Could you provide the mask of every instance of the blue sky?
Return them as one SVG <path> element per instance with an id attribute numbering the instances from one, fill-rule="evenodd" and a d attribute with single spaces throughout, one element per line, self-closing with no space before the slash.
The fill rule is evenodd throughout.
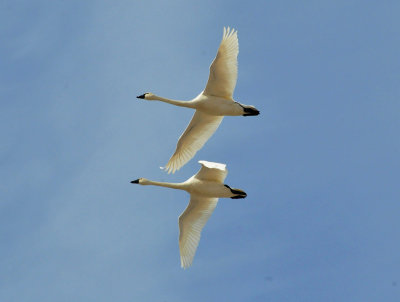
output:
<path id="1" fill-rule="evenodd" d="M 170 1 L 2 1 L 0 5 L 0 248 L 0 301 L 363 301 L 397 301 L 400 297 L 400 159 L 400 85 L 400 2 L 394 1 Z M 173 153 L 177 139 L 191 118 L 193 111 L 164 104 L 139 101 L 134 96 L 149 91 L 165 97 L 190 100 L 203 89 L 208 77 L 208 68 L 220 43 L 223 25 L 237 28 L 239 40 L 239 75 L 234 97 L 238 102 L 255 105 L 262 113 L 257 117 L 227 117 L 213 136 L 195 158 L 173 176 L 159 170 Z M 222 199 L 206 226 L 192 268 L 185 270 L 180 269 L 177 219 L 188 203 L 187 193 L 162 188 L 133 186 L 128 182 L 139 177 L 165 181 L 183 181 L 198 171 L 201 159 L 226 163 L 229 171 L 226 183 L 249 193 L 245 200 Z"/>

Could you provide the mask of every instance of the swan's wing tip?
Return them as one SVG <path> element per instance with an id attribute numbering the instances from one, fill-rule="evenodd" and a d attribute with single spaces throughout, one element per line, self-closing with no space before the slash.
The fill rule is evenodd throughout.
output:
<path id="1" fill-rule="evenodd" d="M 171 174 L 172 172 L 172 175 L 175 171 L 170 167 L 158 167 L 165 172 L 168 172 L 166 173 Z"/>
<path id="2" fill-rule="evenodd" d="M 169 174 L 172 174 L 170 173 L 174 174 L 177 169 L 172 167 L 172 166 L 167 164 L 165 167 L 160 167 L 160 169 L 161 169 Z"/>
<path id="3" fill-rule="evenodd" d="M 237 31 L 234 27 L 226 26 L 228 27 L 224 26 L 223 31 L 223 36 L 226 36 L 231 35 L 237 33 Z"/>

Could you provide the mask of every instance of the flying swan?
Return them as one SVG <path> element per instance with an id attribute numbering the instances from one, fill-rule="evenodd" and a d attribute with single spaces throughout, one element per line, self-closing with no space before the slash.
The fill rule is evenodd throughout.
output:
<path id="1" fill-rule="evenodd" d="M 238 45 L 237 31 L 224 27 L 222 40 L 215 58 L 210 67 L 210 71 L 208 81 L 205 89 L 196 97 L 189 101 L 181 101 L 164 98 L 148 92 L 136 97 L 136 98 L 152 101 L 160 101 L 182 107 L 192 108 L 196 110 L 187 128 L 179 138 L 175 152 L 169 160 L 165 167 L 168 173 L 173 173 L 178 170 L 187 163 L 206 142 L 216 130 L 221 122 L 224 116 L 249 116 L 258 115 L 259 111 L 255 107 L 238 103 L 233 98 L 233 94 L 237 79 L 237 67 Z"/>
<path id="2" fill-rule="evenodd" d="M 157 182 L 142 178 L 130 182 L 142 185 L 152 185 L 159 186 L 187 191 L 190 195 L 190 201 L 187 207 L 179 218 L 179 247 L 180 251 L 181 267 L 188 268 L 192 263 L 200 238 L 202 230 L 215 208 L 219 198 L 230 198 L 235 199 L 244 198 L 248 195 L 243 191 L 239 189 L 231 188 L 227 185 L 223 183 L 226 177 L 228 172 L 225 164 L 203 161 L 199 161 L 201 167 L 198 173 L 182 183 L 175 183 Z"/>

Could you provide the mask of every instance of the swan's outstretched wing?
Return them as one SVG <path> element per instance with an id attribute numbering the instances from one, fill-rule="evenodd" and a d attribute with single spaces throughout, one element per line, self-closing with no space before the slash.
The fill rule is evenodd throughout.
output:
<path id="1" fill-rule="evenodd" d="M 200 180 L 207 181 L 212 181 L 214 182 L 223 183 L 226 177 L 228 172 L 225 164 L 218 163 L 201 160 L 199 162 L 202 166 L 198 172 L 194 177 Z"/>
<path id="2" fill-rule="evenodd" d="M 210 217 L 216 206 L 219 198 L 208 198 L 192 194 L 189 204 L 183 213 L 179 216 L 179 227 L 180 231 L 179 238 L 179 243 L 181 262 L 181 267 L 186 268 L 191 265 L 200 240 L 201 232 L 206 223 Z"/>
<path id="3" fill-rule="evenodd" d="M 168 173 L 173 173 L 187 163 L 206 142 L 212 135 L 216 130 L 221 122 L 224 116 L 214 116 L 198 111 L 196 111 L 193 116 L 191 121 L 186 129 L 179 139 L 177 145 L 175 152 L 169 160 L 165 167 Z"/>
<path id="4" fill-rule="evenodd" d="M 236 30 L 228 28 L 227 30 L 224 26 L 223 38 L 215 58 L 210 67 L 210 72 L 208 81 L 203 94 L 217 96 L 232 99 L 233 94 L 237 79 L 237 58 L 239 50 L 237 34 Z"/>

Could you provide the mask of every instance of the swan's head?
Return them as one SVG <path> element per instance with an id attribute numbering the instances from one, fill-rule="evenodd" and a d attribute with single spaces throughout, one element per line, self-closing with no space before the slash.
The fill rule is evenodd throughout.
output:
<path id="1" fill-rule="evenodd" d="M 140 99 L 151 100 L 155 100 L 154 96 L 156 95 L 153 94 L 148 92 L 146 93 L 145 93 L 139 96 L 136 97 Z"/>
<path id="2" fill-rule="evenodd" d="M 149 183 L 150 182 L 146 179 L 144 178 L 140 178 L 132 181 L 130 182 L 133 184 L 148 185 Z"/>

